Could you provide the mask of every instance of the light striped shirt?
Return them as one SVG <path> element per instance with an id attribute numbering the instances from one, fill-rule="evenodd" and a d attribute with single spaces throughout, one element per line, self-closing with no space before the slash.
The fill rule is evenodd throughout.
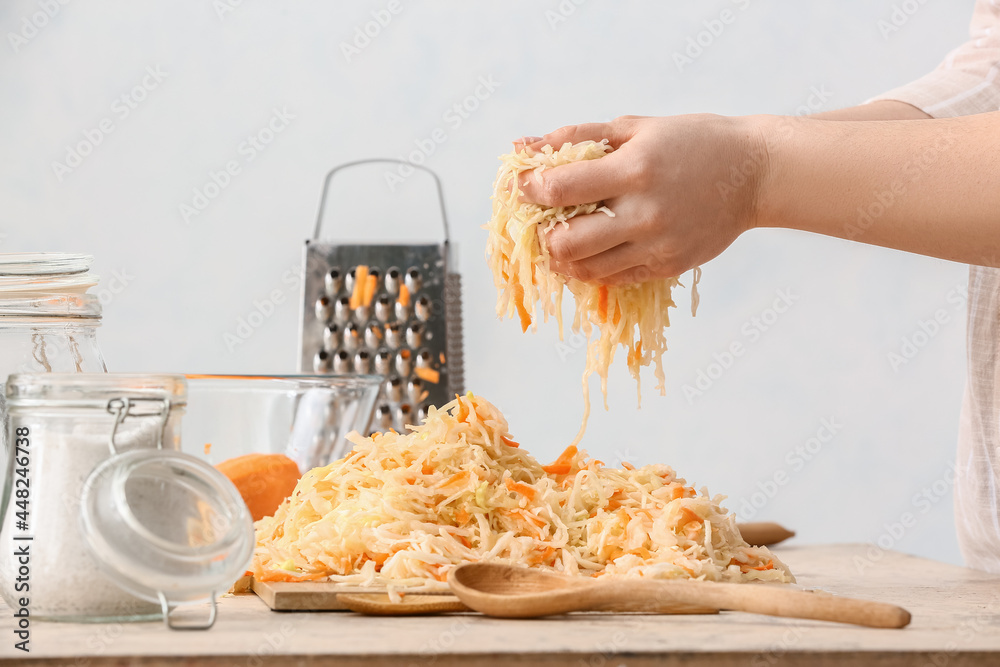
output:
<path id="1" fill-rule="evenodd" d="M 956 525 L 960 545 L 968 566 L 1000 574 L 1000 269 L 970 266 L 967 347 L 968 376 L 960 421 L 954 492 Z M 937 118 L 961 116 L 1000 110 L 1000 0 L 977 0 L 972 21 L 970 40 L 950 53 L 937 69 L 915 82 L 888 92 L 876 98 L 906 102 Z"/>

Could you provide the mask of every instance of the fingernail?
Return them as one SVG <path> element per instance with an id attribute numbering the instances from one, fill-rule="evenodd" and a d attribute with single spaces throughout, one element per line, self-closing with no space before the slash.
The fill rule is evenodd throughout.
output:
<path id="1" fill-rule="evenodd" d="M 536 142 L 542 139 L 539 137 L 530 137 L 526 136 L 512 142 L 515 143 L 528 144 Z"/>

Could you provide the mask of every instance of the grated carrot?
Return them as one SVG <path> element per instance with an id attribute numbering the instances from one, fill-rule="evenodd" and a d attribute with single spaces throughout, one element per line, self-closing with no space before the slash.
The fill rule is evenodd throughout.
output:
<path id="1" fill-rule="evenodd" d="M 532 321 L 531 317 L 524 304 L 524 287 L 520 284 L 516 284 L 513 286 L 514 292 L 514 301 L 515 307 L 519 316 L 522 329 L 522 332 L 526 332 Z"/>
<path id="2" fill-rule="evenodd" d="M 414 374 L 426 382 L 437 384 L 440 380 L 440 372 L 430 368 L 419 367 L 414 370 Z"/>
<path id="3" fill-rule="evenodd" d="M 353 289 L 349 304 L 351 309 L 357 309 L 362 303 L 363 298 L 368 275 L 368 265 L 358 265 L 355 270 L 355 276 Z"/>
<path id="4" fill-rule="evenodd" d="M 535 491 L 528 485 L 516 482 L 511 479 L 506 479 L 506 485 L 509 490 L 520 494 L 526 497 L 530 501 L 535 499 Z"/>

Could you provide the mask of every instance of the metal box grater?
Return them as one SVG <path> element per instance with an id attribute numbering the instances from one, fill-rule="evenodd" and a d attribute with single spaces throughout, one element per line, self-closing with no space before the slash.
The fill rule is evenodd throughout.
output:
<path id="1" fill-rule="evenodd" d="M 372 244 L 339 244 L 321 240 L 324 209 L 332 178 L 341 170 L 363 164 L 401 161 L 371 158 L 334 167 L 326 176 L 313 238 L 306 241 L 304 249 L 300 373 L 375 374 L 385 377 L 371 426 L 374 432 L 421 422 L 429 405 L 442 405 L 464 391 L 461 285 L 459 274 L 449 271 L 449 233 L 440 178 L 431 170 L 408 163 L 401 163 L 430 173 L 436 185 L 444 232 L 442 243 L 410 245 Z M 365 279 L 359 286 L 359 273 Z"/>

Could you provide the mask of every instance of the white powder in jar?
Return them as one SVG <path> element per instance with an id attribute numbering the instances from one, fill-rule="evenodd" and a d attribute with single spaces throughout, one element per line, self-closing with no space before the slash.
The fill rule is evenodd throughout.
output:
<path id="1" fill-rule="evenodd" d="M 30 464 L 29 531 L 16 531 L 17 511 L 16 498 L 11 497 L 0 535 L 0 593 L 12 607 L 20 597 L 27 597 L 32 618 L 83 621 L 134 620 L 159 617 L 160 605 L 143 600 L 125 591 L 105 575 L 87 546 L 80 517 L 81 497 L 87 478 L 95 467 L 110 457 L 109 439 L 114 418 L 107 414 L 63 416 L 49 413 L 43 418 L 13 414 L 14 427 L 28 426 Z M 156 448 L 160 433 L 160 420 L 156 418 L 129 418 L 119 426 L 115 439 L 119 453 L 139 448 Z M 14 550 L 26 543 L 31 546 L 29 591 L 16 591 L 18 565 Z M 177 440 L 169 432 L 163 436 L 167 448 Z M 154 504 L 158 498 L 150 496 L 138 501 Z M 32 534 L 32 541 L 12 539 Z M 135 507 L 147 515 L 151 508 Z"/>

